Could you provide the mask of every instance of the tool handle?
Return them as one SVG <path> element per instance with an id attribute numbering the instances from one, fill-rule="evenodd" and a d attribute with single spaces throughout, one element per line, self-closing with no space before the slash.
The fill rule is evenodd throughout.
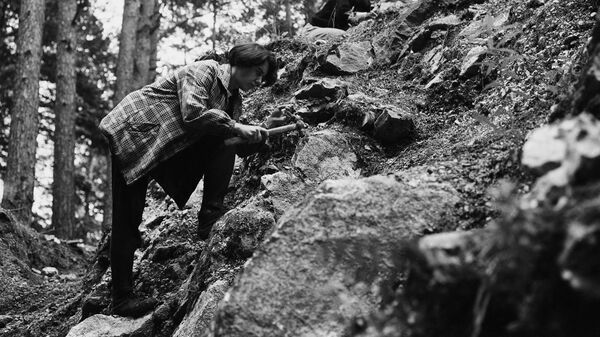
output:
<path id="1" fill-rule="evenodd" d="M 268 136 L 272 136 L 281 134 L 299 129 L 297 124 L 288 124 L 290 125 L 286 125 L 270 129 L 267 130 L 267 132 Z M 225 146 L 232 146 L 242 144 L 247 142 L 244 138 L 240 137 L 231 137 L 233 138 L 229 138 L 224 141 Z"/>

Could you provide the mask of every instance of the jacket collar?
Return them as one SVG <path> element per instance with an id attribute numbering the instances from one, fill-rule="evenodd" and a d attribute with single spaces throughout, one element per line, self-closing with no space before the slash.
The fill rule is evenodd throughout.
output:
<path id="1" fill-rule="evenodd" d="M 231 74 L 231 66 L 228 64 L 222 64 L 220 65 L 219 66 L 218 73 L 218 77 L 222 84 L 225 89 L 226 89 L 228 97 L 232 96 L 232 91 L 229 86 L 230 86 Z"/>

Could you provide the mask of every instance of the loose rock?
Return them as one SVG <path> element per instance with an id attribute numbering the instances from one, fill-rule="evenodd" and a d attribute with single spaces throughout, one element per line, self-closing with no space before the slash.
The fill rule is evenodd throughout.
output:
<path id="1" fill-rule="evenodd" d="M 86 319 L 72 328 L 66 337 L 120 337 L 124 336 L 137 337 L 150 336 L 152 332 L 152 314 L 149 314 L 141 318 L 136 319 L 114 316 L 109 316 L 98 314 Z"/>
<path id="2" fill-rule="evenodd" d="M 327 78 L 323 78 L 304 87 L 295 92 L 294 95 L 297 99 L 324 99 L 322 98 L 338 99 L 347 96 L 348 92 L 348 84 L 345 82 L 339 80 Z"/>
<path id="3" fill-rule="evenodd" d="M 474 75 L 481 65 L 477 64 L 483 60 L 487 51 L 487 47 L 481 46 L 476 46 L 471 49 L 467 54 L 463 60 L 461 67 L 460 74 L 461 77 L 466 77 Z"/>
<path id="4" fill-rule="evenodd" d="M 415 135 L 415 126 L 411 114 L 396 107 L 389 107 L 376 119 L 374 126 L 374 137 L 384 143 L 395 143 L 409 139 Z"/>
<path id="5" fill-rule="evenodd" d="M 321 62 L 321 69 L 325 72 L 334 75 L 342 75 L 353 74 L 368 69 L 373 62 L 373 53 L 371 43 L 367 41 L 362 42 L 344 43 L 331 50 L 329 55 L 326 56 L 325 60 Z"/>

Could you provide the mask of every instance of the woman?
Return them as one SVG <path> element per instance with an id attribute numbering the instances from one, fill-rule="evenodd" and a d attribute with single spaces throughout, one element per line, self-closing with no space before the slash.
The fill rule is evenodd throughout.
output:
<path id="1" fill-rule="evenodd" d="M 241 113 L 241 97 L 238 90 L 249 91 L 261 85 L 272 85 L 277 79 L 277 68 L 275 56 L 261 45 L 250 43 L 235 46 L 229 53 L 229 64 L 220 65 L 212 60 L 200 61 L 181 68 L 170 75 L 127 95 L 100 123 L 100 128 L 109 141 L 112 156 L 113 192 L 113 211 L 110 256 L 112 276 L 112 312 L 117 315 L 138 317 L 155 307 L 158 301 L 152 299 L 143 299 L 133 295 L 132 267 L 135 249 L 141 246 L 141 237 L 138 228 L 142 218 L 147 186 L 150 179 L 155 179 L 182 209 L 200 180 L 204 176 L 204 187 L 202 204 L 198 216 L 198 234 L 201 239 L 207 238 L 213 224 L 223 213 L 223 201 L 233 170 L 235 154 L 245 155 L 257 151 L 267 138 L 267 128 L 283 123 L 283 119 L 269 118 L 265 127 L 240 124 L 236 122 Z M 223 146 L 223 140 L 235 136 L 243 137 L 249 145 L 234 147 Z"/>
<path id="2" fill-rule="evenodd" d="M 345 36 L 345 32 L 351 25 L 355 25 L 364 20 L 374 16 L 370 13 L 371 7 L 370 0 L 328 0 L 323 6 L 320 11 L 313 15 L 305 26 L 301 30 L 298 34 L 298 36 L 312 42 L 319 40 L 333 40 Z"/>

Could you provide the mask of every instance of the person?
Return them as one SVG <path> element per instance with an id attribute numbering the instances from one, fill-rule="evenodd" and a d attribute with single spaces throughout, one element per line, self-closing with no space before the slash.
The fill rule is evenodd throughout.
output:
<path id="1" fill-rule="evenodd" d="M 278 68 L 274 54 L 255 42 L 235 46 L 230 50 L 228 63 L 220 65 L 214 60 L 198 61 L 177 70 L 172 74 L 127 95 L 100 123 L 100 129 L 108 140 L 112 161 L 112 185 L 113 207 L 110 252 L 112 279 L 112 313 L 116 315 L 138 317 L 153 309 L 158 304 L 155 299 L 138 297 L 133 292 L 132 272 L 134 251 L 141 246 L 142 240 L 138 227 L 142 220 L 146 191 L 150 179 L 154 179 L 176 203 L 179 208 L 183 208 L 203 176 L 204 180 L 203 198 L 198 216 L 198 238 L 205 240 L 208 236 L 212 226 L 223 213 L 224 198 L 233 171 L 235 154 L 243 156 L 256 152 L 265 144 L 267 129 L 285 123 L 285 117 L 269 117 L 262 127 L 237 123 L 241 113 L 241 101 L 240 90 L 249 91 L 261 85 L 270 86 L 276 81 Z M 224 140 L 235 136 L 243 138 L 248 143 L 233 147 L 224 145 Z"/>
<path id="2" fill-rule="evenodd" d="M 345 32 L 351 25 L 355 25 L 364 20 L 372 17 L 370 0 L 327 0 L 320 10 L 310 18 L 307 24 L 299 31 L 298 36 L 312 42 L 319 40 L 334 40 L 345 36 Z"/>

